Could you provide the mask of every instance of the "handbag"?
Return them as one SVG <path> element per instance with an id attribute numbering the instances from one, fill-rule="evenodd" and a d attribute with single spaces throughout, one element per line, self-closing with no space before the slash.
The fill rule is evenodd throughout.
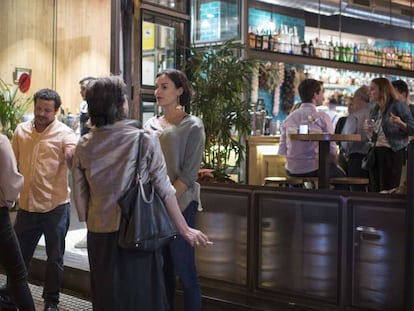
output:
<path id="1" fill-rule="evenodd" d="M 374 168 L 375 164 L 375 156 L 374 149 L 376 144 L 377 138 L 378 133 L 374 133 L 373 138 L 374 139 L 375 137 L 374 143 L 363 158 L 361 164 L 361 168 L 365 170 L 370 170 Z"/>
<path id="2" fill-rule="evenodd" d="M 375 148 L 371 147 L 368 152 L 363 158 L 361 164 L 361 168 L 365 170 L 370 170 L 374 168 L 375 164 L 375 156 L 374 149 Z"/>
<path id="3" fill-rule="evenodd" d="M 151 182 L 143 184 L 139 170 L 141 160 L 142 140 L 143 134 L 140 134 L 138 140 L 138 147 L 137 164 L 135 170 L 135 178 L 130 187 L 117 201 L 121 209 L 121 217 L 118 241 L 118 244 L 121 248 L 152 252 L 171 242 L 178 234 L 176 229 L 169 216 L 168 212 L 162 199 L 156 192 Z"/>

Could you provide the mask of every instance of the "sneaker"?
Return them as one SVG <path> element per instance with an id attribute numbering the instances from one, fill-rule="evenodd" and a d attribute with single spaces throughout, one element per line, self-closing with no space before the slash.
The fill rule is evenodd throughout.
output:
<path id="1" fill-rule="evenodd" d="M 74 246 L 76 248 L 87 248 L 87 237 L 85 234 L 84 238 L 77 242 Z"/>

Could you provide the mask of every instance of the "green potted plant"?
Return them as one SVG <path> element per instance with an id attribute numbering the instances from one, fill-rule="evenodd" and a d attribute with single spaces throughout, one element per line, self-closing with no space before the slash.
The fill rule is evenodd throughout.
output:
<path id="1" fill-rule="evenodd" d="M 18 123 L 22 121 L 23 117 L 27 110 L 29 106 L 33 101 L 33 98 L 24 96 L 22 94 L 19 90 L 19 84 L 15 85 L 6 84 L 4 80 L 0 79 L 0 122 L 2 126 L 2 131 L 10 140 Z"/>
<path id="2" fill-rule="evenodd" d="M 236 165 L 240 166 L 240 161 L 244 158 L 245 146 L 243 141 L 250 131 L 249 103 L 247 100 L 251 74 L 258 70 L 257 61 L 250 59 L 244 59 L 238 56 L 238 53 L 245 49 L 244 45 L 233 40 L 229 40 L 220 45 L 210 45 L 199 49 L 194 47 L 190 48 L 190 55 L 184 64 L 184 68 L 188 74 L 193 86 L 194 92 L 191 108 L 191 112 L 202 119 L 205 127 L 206 143 L 201 166 L 202 169 L 212 169 L 215 179 L 228 180 L 227 170 L 229 166 L 229 159 L 233 154 L 236 159 Z"/>

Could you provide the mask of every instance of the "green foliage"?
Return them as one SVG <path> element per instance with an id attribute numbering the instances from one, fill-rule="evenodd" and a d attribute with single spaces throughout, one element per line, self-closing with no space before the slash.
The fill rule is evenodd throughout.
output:
<path id="1" fill-rule="evenodd" d="M 7 84 L 0 78 L 0 121 L 3 128 L 2 132 L 10 139 L 11 139 L 13 132 L 18 124 L 21 122 L 23 117 L 29 106 L 33 101 L 33 97 L 27 97 L 23 96 L 19 90 L 19 85 L 11 85 Z"/>
<path id="2" fill-rule="evenodd" d="M 237 53 L 245 49 L 244 45 L 233 40 L 229 40 L 220 45 L 210 45 L 201 49 L 193 47 L 190 50 L 190 56 L 183 66 L 192 82 L 194 93 L 191 108 L 191 113 L 198 116 L 203 120 L 206 134 L 206 144 L 203 159 L 202 167 L 214 169 L 218 173 L 225 173 L 228 166 L 228 162 L 232 153 L 236 156 L 237 165 L 242 160 L 245 149 L 242 140 L 250 133 L 249 104 L 246 99 L 249 88 L 251 75 L 256 69 L 257 61 L 238 57 Z"/>

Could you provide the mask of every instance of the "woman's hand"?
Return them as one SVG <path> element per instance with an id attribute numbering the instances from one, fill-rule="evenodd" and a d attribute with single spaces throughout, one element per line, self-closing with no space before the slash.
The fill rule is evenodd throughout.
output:
<path id="1" fill-rule="evenodd" d="M 175 195 L 166 198 L 165 201 L 168 212 L 176 227 L 179 232 L 188 243 L 192 246 L 197 246 L 201 245 L 205 246 L 213 244 L 204 233 L 199 230 L 189 227 L 180 210 Z"/>
<path id="2" fill-rule="evenodd" d="M 199 245 L 205 246 L 213 244 L 204 233 L 199 230 L 192 228 L 188 227 L 188 230 L 183 234 L 182 235 L 187 242 L 192 246 L 201 246 Z"/>
<path id="3" fill-rule="evenodd" d="M 391 112 L 390 113 L 390 117 L 389 119 L 391 123 L 396 125 L 402 130 L 405 132 L 407 132 L 407 125 L 406 123 L 402 121 L 400 117 Z"/>
<path id="4" fill-rule="evenodd" d="M 371 140 L 373 134 L 374 128 L 375 120 L 371 119 L 370 120 L 366 119 L 367 120 L 364 120 L 362 127 L 365 132 L 368 139 L 369 140 Z"/>

